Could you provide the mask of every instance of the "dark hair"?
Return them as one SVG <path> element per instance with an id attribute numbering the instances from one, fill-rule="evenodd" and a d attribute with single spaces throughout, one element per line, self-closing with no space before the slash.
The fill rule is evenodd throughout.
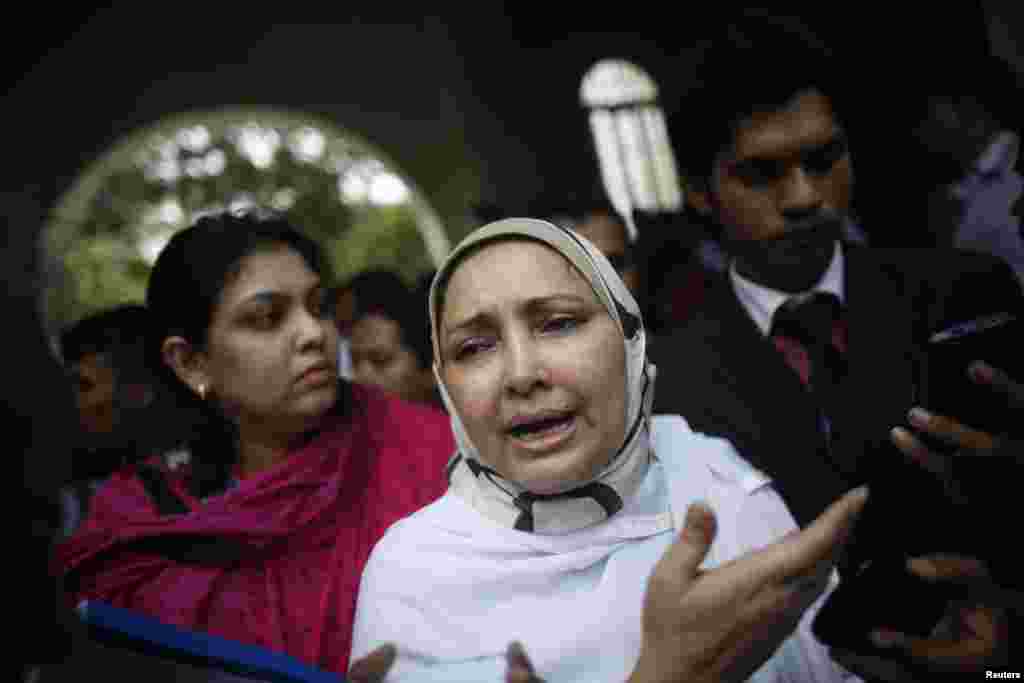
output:
<path id="1" fill-rule="evenodd" d="M 368 271 L 355 276 L 355 308 L 354 323 L 370 315 L 378 315 L 394 321 L 399 327 L 402 342 L 415 356 L 420 368 L 430 368 L 432 361 L 432 352 L 427 311 L 427 301 L 429 289 L 429 280 L 425 289 L 422 285 L 423 279 L 418 280 L 416 289 L 408 288 L 397 274 L 387 271 Z M 371 283 L 376 286 L 365 286 Z"/>
<path id="2" fill-rule="evenodd" d="M 347 288 L 353 292 L 358 307 L 359 297 L 368 298 L 376 297 L 381 298 L 393 294 L 408 291 L 404 280 L 394 271 L 382 268 L 375 268 L 361 271 L 350 278 L 347 282 Z"/>
<path id="3" fill-rule="evenodd" d="M 150 363 L 171 391 L 179 410 L 178 426 L 184 429 L 181 440 L 189 445 L 192 455 L 195 494 L 204 497 L 223 487 L 237 458 L 234 426 L 209 404 L 199 399 L 162 361 L 162 344 L 169 336 L 180 336 L 197 348 L 205 347 L 214 311 L 224 289 L 239 272 L 244 258 L 256 252 L 285 247 L 297 252 L 313 272 L 323 275 L 325 267 L 319 246 L 278 215 L 253 212 L 224 212 L 201 217 L 190 227 L 174 235 L 160 254 L 149 279 L 146 300 L 153 321 L 149 349 Z"/>
<path id="4" fill-rule="evenodd" d="M 396 296 L 407 289 L 405 283 L 398 274 L 390 270 L 382 268 L 374 268 L 359 272 L 332 289 L 330 293 L 330 312 L 335 315 L 338 299 L 342 293 L 351 292 L 357 305 L 360 297 L 373 297 Z"/>
<path id="5" fill-rule="evenodd" d="M 148 329 L 148 312 L 144 306 L 136 304 L 125 304 L 82 318 L 62 331 L 60 335 L 60 353 L 65 366 L 79 361 L 87 355 L 115 352 L 119 349 L 136 347 L 141 349 L 146 341 Z"/>
<path id="6" fill-rule="evenodd" d="M 843 82 L 839 62 L 821 40 L 796 18 L 771 16 L 763 11 L 746 10 L 730 21 L 713 26 L 711 34 L 697 45 L 688 67 L 693 71 L 683 78 L 682 96 L 667 105 L 667 125 L 681 171 L 690 184 L 704 188 L 712 173 L 715 157 L 733 138 L 739 124 L 754 113 L 777 111 L 801 91 L 816 90 L 828 97 L 838 112 L 843 110 L 843 96 L 834 84 Z"/>
<path id="7" fill-rule="evenodd" d="M 190 227 L 174 235 L 160 254 L 150 277 L 145 301 L 160 329 L 161 341 L 168 336 L 181 336 L 197 347 L 204 347 L 215 307 L 224 288 L 238 273 L 243 259 L 254 252 L 285 246 L 297 252 L 313 272 L 324 276 L 324 260 L 319 246 L 278 215 L 253 212 L 225 212 L 203 216 Z"/>
<path id="8" fill-rule="evenodd" d="M 595 216 L 608 216 L 620 227 L 624 243 L 628 245 L 630 241 L 628 229 L 624 218 L 609 200 L 603 197 L 594 197 L 570 195 L 559 201 L 552 201 L 538 205 L 536 209 L 529 214 L 542 218 L 561 227 L 574 228 L 573 224 L 582 223 Z"/>

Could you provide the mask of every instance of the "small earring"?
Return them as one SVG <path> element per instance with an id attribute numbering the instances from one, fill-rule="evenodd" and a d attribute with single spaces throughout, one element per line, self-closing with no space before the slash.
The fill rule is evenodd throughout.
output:
<path id="1" fill-rule="evenodd" d="M 197 392 L 202 400 L 206 401 L 207 390 L 208 388 L 206 383 L 201 383 L 198 387 Z"/>

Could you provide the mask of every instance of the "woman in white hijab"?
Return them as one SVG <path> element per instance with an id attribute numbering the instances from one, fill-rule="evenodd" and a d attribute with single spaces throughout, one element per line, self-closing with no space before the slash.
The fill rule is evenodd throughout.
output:
<path id="1" fill-rule="evenodd" d="M 810 634 L 807 608 L 826 589 L 833 560 L 867 494 L 852 491 L 801 534 L 768 479 L 741 459 L 727 442 L 695 434 L 679 416 L 650 417 L 656 369 L 646 360 L 645 333 L 637 305 L 604 256 L 574 232 L 532 219 L 508 219 L 482 227 L 461 242 L 438 272 L 429 297 L 436 375 L 460 449 L 450 464 L 450 489 L 440 500 L 393 526 L 374 549 L 361 582 L 352 653 L 359 658 L 383 643 L 397 643 L 397 659 L 388 681 L 498 681 L 511 674 L 509 666 L 527 667 L 518 641 L 529 653 L 538 675 L 554 682 L 709 680 L 850 680 Z"/>

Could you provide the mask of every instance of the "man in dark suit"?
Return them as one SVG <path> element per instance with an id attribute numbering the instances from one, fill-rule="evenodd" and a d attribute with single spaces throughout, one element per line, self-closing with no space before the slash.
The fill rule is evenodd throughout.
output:
<path id="1" fill-rule="evenodd" d="M 908 409 L 920 403 L 926 343 L 930 336 L 957 323 L 999 313 L 1019 314 L 1024 308 L 1019 285 L 1006 263 L 988 256 L 952 250 L 880 249 L 848 244 L 842 239 L 854 192 L 853 154 L 857 103 L 879 101 L 836 91 L 835 83 L 850 83 L 824 45 L 796 24 L 747 15 L 704 46 L 690 90 L 669 118 L 669 129 L 685 179 L 689 206 L 708 220 L 729 258 L 729 265 L 708 290 L 698 312 L 678 331 L 656 340 L 651 353 L 659 372 L 654 412 L 682 414 L 694 430 L 730 439 L 748 460 L 767 473 L 802 527 L 845 491 L 864 483 L 871 485 L 874 515 L 865 521 L 853 555 L 888 551 L 909 555 L 958 550 L 943 545 L 942 534 L 952 534 L 943 498 L 891 443 L 891 429 L 907 422 Z M 866 233 L 901 229 L 901 225 L 864 226 Z M 892 202 L 901 202 L 899 187 L 893 187 Z"/>
<path id="2" fill-rule="evenodd" d="M 825 47 L 792 25 L 750 19 L 736 23 L 706 49 L 685 108 L 670 117 L 670 130 L 686 180 L 689 205 L 718 226 L 730 263 L 690 323 L 673 335 L 657 340 L 652 353 L 659 372 L 655 412 L 682 414 L 695 430 L 729 438 L 750 462 L 770 474 L 800 525 L 806 524 L 843 492 L 866 481 L 894 481 L 905 460 L 890 443 L 890 429 L 905 423 L 908 409 L 918 403 L 923 342 L 927 336 L 955 323 L 987 314 L 1022 310 L 1020 289 L 1007 265 L 990 257 L 951 250 L 883 250 L 845 244 L 841 238 L 851 203 L 853 186 L 852 138 L 840 109 L 847 100 L 831 86 L 843 78 Z M 832 321 L 820 364 L 833 366 L 812 379 L 816 345 L 780 324 L 791 299 L 806 299 L 812 292 L 827 292 Z"/>

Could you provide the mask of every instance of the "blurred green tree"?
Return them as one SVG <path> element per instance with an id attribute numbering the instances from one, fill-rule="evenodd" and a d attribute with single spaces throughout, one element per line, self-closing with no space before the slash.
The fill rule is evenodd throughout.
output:
<path id="1" fill-rule="evenodd" d="M 204 212 L 262 207 L 280 211 L 327 250 L 335 278 L 341 280 L 369 267 L 391 267 L 409 282 L 435 266 L 423 236 L 425 230 L 440 223 L 408 181 L 377 152 L 350 134 L 320 122 L 289 114 L 241 111 L 203 115 L 196 113 L 131 137 L 86 172 L 54 215 L 46 234 L 47 247 L 64 268 L 57 285 L 49 288 L 44 306 L 52 330 L 92 312 L 124 302 L 142 301 L 151 266 L 165 241 Z M 445 235 L 439 237 L 447 249 Z"/>

